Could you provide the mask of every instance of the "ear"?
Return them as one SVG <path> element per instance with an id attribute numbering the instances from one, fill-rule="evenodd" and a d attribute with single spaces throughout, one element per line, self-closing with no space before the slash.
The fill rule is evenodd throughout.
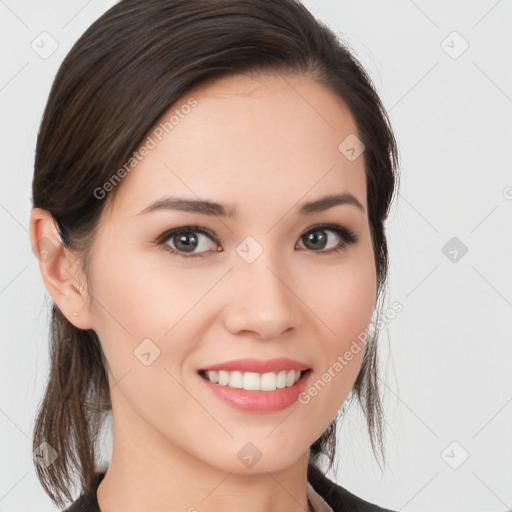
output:
<path id="1" fill-rule="evenodd" d="M 80 271 L 78 256 L 63 245 L 59 233 L 56 222 L 51 213 L 41 208 L 33 208 L 30 217 L 29 233 L 32 250 L 38 259 L 40 271 L 46 288 L 56 305 L 69 322 L 81 329 L 92 329 L 92 316 L 87 305 L 87 293 L 84 277 Z"/>

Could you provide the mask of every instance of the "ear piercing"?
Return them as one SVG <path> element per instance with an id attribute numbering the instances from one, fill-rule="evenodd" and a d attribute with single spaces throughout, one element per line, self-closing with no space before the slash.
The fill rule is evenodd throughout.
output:
<path id="1" fill-rule="evenodd" d="M 79 315 L 79 313 L 78 312 L 74 312 L 73 315 L 74 317 L 78 317 Z"/>

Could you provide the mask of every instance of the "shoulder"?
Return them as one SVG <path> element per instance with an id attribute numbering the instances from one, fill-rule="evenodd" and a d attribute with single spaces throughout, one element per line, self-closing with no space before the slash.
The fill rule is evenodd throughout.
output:
<path id="1" fill-rule="evenodd" d="M 97 490 L 99 485 L 101 481 L 105 475 L 105 472 L 99 472 L 101 473 L 96 473 L 94 478 L 88 491 L 84 493 L 74 502 L 67 508 L 62 512 L 100 512 L 100 511 L 97 499 Z"/>
<path id="2" fill-rule="evenodd" d="M 333 512 L 393 512 L 389 510 L 370 503 L 356 496 L 337 484 L 328 479 L 315 465 L 308 464 L 308 480 L 315 490 L 333 510 Z"/>

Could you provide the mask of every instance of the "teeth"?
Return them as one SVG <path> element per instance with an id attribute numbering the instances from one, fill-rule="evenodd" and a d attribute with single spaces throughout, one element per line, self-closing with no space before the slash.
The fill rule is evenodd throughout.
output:
<path id="1" fill-rule="evenodd" d="M 272 372 L 262 373 L 233 371 L 229 372 L 220 370 L 221 371 L 206 371 L 205 374 L 207 379 L 214 383 L 221 385 L 239 389 L 259 391 L 272 391 L 292 386 L 300 379 L 301 371 L 289 370 L 290 371 L 283 370 L 279 372 Z"/>

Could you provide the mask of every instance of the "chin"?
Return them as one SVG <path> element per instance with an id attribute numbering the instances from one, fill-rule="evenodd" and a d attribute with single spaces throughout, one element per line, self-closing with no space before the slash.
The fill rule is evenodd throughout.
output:
<path id="1" fill-rule="evenodd" d="M 211 448 L 208 451 L 209 459 L 207 462 L 211 465 L 225 471 L 243 475 L 253 474 L 275 473 L 286 469 L 293 465 L 302 457 L 307 457 L 309 450 L 309 445 L 305 442 L 303 448 L 299 448 L 300 445 L 298 437 L 294 439 L 288 436 L 289 441 L 289 446 L 284 446 L 278 439 L 271 441 L 263 437 L 268 435 L 268 428 L 265 433 L 260 440 L 250 441 L 238 441 L 232 440 L 224 445 L 220 444 L 222 452 L 218 454 L 212 453 Z"/>

